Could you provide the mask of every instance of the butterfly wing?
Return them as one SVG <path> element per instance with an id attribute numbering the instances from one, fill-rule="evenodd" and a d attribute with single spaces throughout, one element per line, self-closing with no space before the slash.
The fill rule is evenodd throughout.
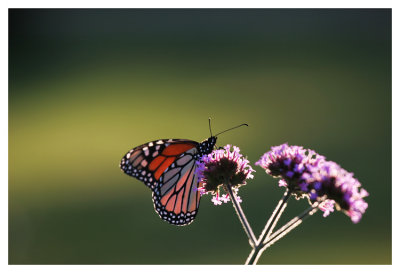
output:
<path id="1" fill-rule="evenodd" d="M 163 139 L 150 142 L 137 147 L 130 150 L 121 160 L 120 167 L 125 173 L 138 179 L 145 183 L 153 192 L 153 201 L 155 209 L 161 218 L 172 224 L 179 225 L 185 225 L 192 222 L 197 213 L 200 199 L 200 193 L 196 190 L 198 181 L 195 171 L 196 166 L 195 162 L 198 155 L 198 143 L 190 140 L 176 139 L 171 139 L 167 140 Z"/>
<path id="2" fill-rule="evenodd" d="M 160 178 L 160 182 L 153 192 L 153 198 L 154 208 L 162 219 L 172 224 L 179 225 L 186 225 L 191 223 L 194 219 L 198 210 L 200 199 L 200 193 L 197 189 L 198 185 L 198 180 L 196 172 L 196 158 L 197 150 L 196 148 L 192 148 L 181 154 L 174 163 Z"/>
<path id="3" fill-rule="evenodd" d="M 187 150 L 194 148 L 198 145 L 198 143 L 190 140 L 175 139 L 162 139 L 143 144 L 130 150 L 122 159 L 120 163 L 120 168 L 127 174 L 140 180 L 153 190 L 155 189 L 158 184 L 162 174 L 177 160 L 177 157 Z"/>

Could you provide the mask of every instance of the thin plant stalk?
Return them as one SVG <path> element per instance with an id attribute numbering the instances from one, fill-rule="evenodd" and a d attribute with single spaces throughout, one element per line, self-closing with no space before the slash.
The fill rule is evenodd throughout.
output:
<path id="1" fill-rule="evenodd" d="M 277 223 L 286 207 L 287 207 L 287 202 L 291 194 L 290 190 L 288 189 L 287 189 L 284 194 L 282 198 L 281 198 L 264 228 L 260 236 L 247 261 L 246 260 L 246 264 L 253 264 L 258 252 L 260 251 L 263 246 L 262 243 L 267 239 L 268 239 Z"/>
<path id="2" fill-rule="evenodd" d="M 319 203 L 317 205 L 311 206 L 307 209 L 300 215 L 294 218 L 290 221 L 284 226 L 277 231 L 275 232 L 262 244 L 263 248 L 267 248 L 283 237 L 303 222 L 304 220 L 318 211 L 318 207 Z"/>
<path id="3" fill-rule="evenodd" d="M 255 247 L 250 254 L 245 264 L 250 264 L 255 265 L 265 250 L 277 241 L 286 235 L 292 230 L 302 223 L 307 217 L 313 215 L 317 211 L 319 206 L 321 202 L 319 202 L 314 204 L 305 210 L 298 216 L 295 217 L 277 231 L 273 233 L 273 234 L 266 238 L 266 240 Z"/>
<path id="4" fill-rule="evenodd" d="M 250 243 L 250 244 L 254 249 L 254 246 L 256 246 L 257 241 L 253 231 L 249 223 L 248 222 L 246 217 L 239 203 L 235 194 L 232 189 L 231 185 L 227 185 L 229 186 L 224 187 L 225 189 L 229 194 L 231 198 L 233 206 L 234 207 L 240 221 L 249 239 Z"/>
<path id="5" fill-rule="evenodd" d="M 263 231 L 258 240 L 257 244 L 261 244 L 260 243 L 265 241 L 271 234 L 273 230 L 281 216 L 283 212 L 287 206 L 287 202 L 290 197 L 291 193 L 288 189 L 287 189 L 282 197 L 279 202 L 268 221 Z"/>

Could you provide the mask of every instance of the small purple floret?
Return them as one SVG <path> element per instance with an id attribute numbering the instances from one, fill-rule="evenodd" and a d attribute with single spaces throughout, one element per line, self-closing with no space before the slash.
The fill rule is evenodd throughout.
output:
<path id="1" fill-rule="evenodd" d="M 281 181 L 280 179 L 278 183 L 279 187 L 287 187 L 287 182 L 285 180 L 281 179 Z"/>
<path id="2" fill-rule="evenodd" d="M 329 199 L 320 204 L 319 208 L 324 212 L 323 215 L 323 217 L 327 217 L 330 213 L 334 211 L 334 207 L 335 201 L 333 200 L 329 200 Z"/>
<path id="3" fill-rule="evenodd" d="M 214 204 L 215 205 L 221 205 L 222 203 L 222 201 L 217 197 L 219 196 L 213 196 L 211 200 Z"/>

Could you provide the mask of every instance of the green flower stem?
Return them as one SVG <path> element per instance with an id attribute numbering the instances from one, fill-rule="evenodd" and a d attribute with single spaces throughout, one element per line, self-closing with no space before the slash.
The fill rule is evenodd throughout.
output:
<path id="1" fill-rule="evenodd" d="M 318 207 L 319 203 L 318 204 L 311 206 L 307 209 L 300 215 L 294 218 L 276 232 L 271 235 L 270 238 L 263 243 L 263 247 L 267 248 L 290 232 L 292 230 L 302 223 L 306 218 L 312 215 L 318 211 Z"/>
<path id="2" fill-rule="evenodd" d="M 263 242 L 267 240 L 270 236 L 272 232 L 283 212 L 287 206 L 287 202 L 292 192 L 287 189 L 284 194 L 282 198 L 281 198 L 264 228 L 258 240 L 257 239 L 257 243 L 250 254 L 246 262 L 246 265 L 250 264 L 254 264 L 255 260 L 256 259 L 258 254 L 263 246 Z"/>
<path id="3" fill-rule="evenodd" d="M 257 243 L 259 244 L 265 241 L 271 234 L 273 230 L 281 216 L 283 212 L 287 206 L 287 202 L 290 197 L 291 193 L 292 192 L 287 189 L 284 194 L 280 201 L 279 201 L 277 206 L 273 212 L 266 225 L 260 237 L 259 238 Z"/>
<path id="4" fill-rule="evenodd" d="M 320 205 L 322 201 L 317 203 L 316 203 L 304 211 L 299 216 L 295 217 L 282 227 L 267 238 L 262 244 L 258 245 L 254 248 L 250 254 L 246 264 L 253 264 L 253 265 L 257 264 L 258 260 L 264 251 L 269 247 L 303 222 L 303 220 L 312 215 L 318 210 L 318 206 Z"/>
<path id="5" fill-rule="evenodd" d="M 235 194 L 232 189 L 232 187 L 229 183 L 228 185 L 224 187 L 231 197 L 232 203 L 238 216 L 247 235 L 249 239 L 250 243 L 250 244 L 253 248 L 256 244 L 256 238 L 252 229 L 246 218 L 244 213 L 239 203 Z"/>

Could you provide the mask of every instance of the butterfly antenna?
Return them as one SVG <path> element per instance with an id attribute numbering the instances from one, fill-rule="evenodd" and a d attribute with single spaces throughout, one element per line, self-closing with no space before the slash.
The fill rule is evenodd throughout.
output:
<path id="1" fill-rule="evenodd" d="M 211 124 L 211 117 L 209 117 L 209 127 L 211 138 L 213 135 L 212 136 Z"/>
<path id="2" fill-rule="evenodd" d="M 219 133 L 214 136 L 217 136 L 228 131 L 238 128 L 242 126 L 250 126 L 248 124 L 244 123 L 242 124 L 241 124 L 237 126 L 230 128 Z"/>

